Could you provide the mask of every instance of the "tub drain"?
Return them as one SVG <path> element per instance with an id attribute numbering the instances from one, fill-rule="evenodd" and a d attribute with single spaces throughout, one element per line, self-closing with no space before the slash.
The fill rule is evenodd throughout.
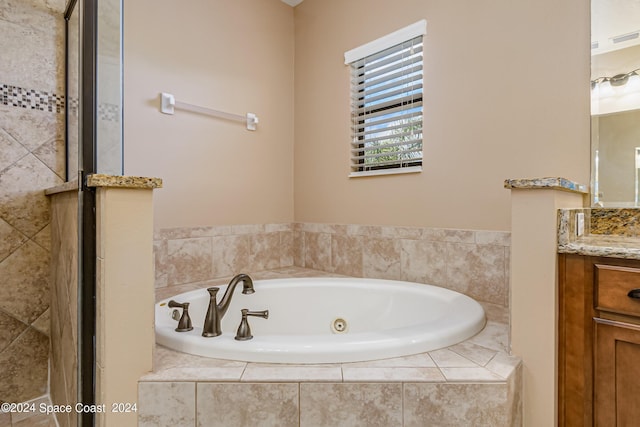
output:
<path id="1" fill-rule="evenodd" d="M 331 328 L 332 332 L 338 334 L 342 333 L 346 333 L 348 329 L 348 325 L 346 320 L 342 318 L 337 318 L 333 320 L 331 324 Z"/>

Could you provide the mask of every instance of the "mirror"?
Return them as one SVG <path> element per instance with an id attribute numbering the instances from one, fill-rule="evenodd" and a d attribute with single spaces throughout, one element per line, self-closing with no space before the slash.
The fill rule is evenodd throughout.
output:
<path id="1" fill-rule="evenodd" d="M 591 149 L 592 153 L 591 178 L 592 206 L 639 207 L 639 188 L 640 116 L 640 0 L 591 0 L 591 50 L 592 54 L 591 67 Z"/>

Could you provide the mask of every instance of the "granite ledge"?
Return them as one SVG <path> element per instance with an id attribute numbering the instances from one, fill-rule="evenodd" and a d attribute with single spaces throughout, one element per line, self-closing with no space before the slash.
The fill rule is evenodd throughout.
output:
<path id="1" fill-rule="evenodd" d="M 640 238 L 635 238 L 620 236 L 604 236 L 593 235 L 580 238 L 574 241 L 558 245 L 558 253 L 565 254 L 573 254 L 589 256 L 596 256 L 616 258 L 640 260 Z"/>
<path id="2" fill-rule="evenodd" d="M 74 181 L 69 181 L 57 186 L 49 188 L 44 190 L 45 195 L 48 196 L 65 192 L 72 191 L 78 191 L 78 180 L 72 180 Z"/>
<path id="3" fill-rule="evenodd" d="M 561 177 L 546 177 L 542 178 L 520 179 L 508 179 L 504 181 L 504 187 L 508 189 L 551 189 L 571 192 L 583 194 L 588 194 L 588 187 L 585 185 L 577 183 Z"/>
<path id="4" fill-rule="evenodd" d="M 87 186 L 92 187 L 128 188 L 151 189 L 162 188 L 162 179 L 156 178 L 133 176 L 121 176 L 102 174 L 92 174 L 87 176 Z"/>

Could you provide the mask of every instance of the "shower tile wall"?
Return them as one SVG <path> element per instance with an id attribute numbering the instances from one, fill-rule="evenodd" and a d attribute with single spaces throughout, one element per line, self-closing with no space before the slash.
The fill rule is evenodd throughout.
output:
<path id="1" fill-rule="evenodd" d="M 63 0 L 24 0 L 20 1 L 4 1 L 0 6 L 0 38 L 2 42 L 2 60 L 0 64 L 0 370 L 0 402 L 20 402 L 46 394 L 49 348 L 49 307 L 50 219 L 49 204 L 42 190 L 63 183 L 64 171 L 64 117 L 60 108 L 63 90 L 64 39 Z"/>
<path id="2" fill-rule="evenodd" d="M 232 276 L 242 271 L 251 272 L 291 266 L 303 267 L 342 275 L 410 281 L 436 285 L 462 292 L 479 300 L 503 306 L 508 306 L 510 236 L 509 232 L 448 229 L 295 223 L 239 226 L 162 229 L 155 235 L 156 288 L 186 285 L 194 287 L 205 286 L 208 281 Z"/>
<path id="3" fill-rule="evenodd" d="M 51 345 L 49 393 L 52 404 L 59 405 L 73 405 L 77 400 L 77 306 L 78 258 L 78 194 L 76 189 L 51 195 L 51 249 L 52 253 L 51 286 L 52 295 L 50 311 L 51 315 Z M 59 413 L 57 417 L 58 425 L 62 427 L 75 426 L 77 421 L 73 414 Z"/>

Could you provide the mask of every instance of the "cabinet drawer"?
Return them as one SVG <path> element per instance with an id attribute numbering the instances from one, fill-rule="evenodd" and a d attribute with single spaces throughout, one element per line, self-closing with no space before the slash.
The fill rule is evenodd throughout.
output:
<path id="1" fill-rule="evenodd" d="M 595 264 L 596 278 L 596 299 L 595 304 L 597 309 L 636 316 L 640 316 L 640 299 L 628 296 L 630 291 L 637 290 L 640 294 L 640 269 L 619 266 Z"/>

